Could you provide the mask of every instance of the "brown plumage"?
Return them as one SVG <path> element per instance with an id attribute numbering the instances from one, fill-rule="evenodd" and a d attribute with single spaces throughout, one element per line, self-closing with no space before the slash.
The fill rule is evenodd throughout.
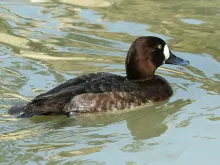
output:
<path id="1" fill-rule="evenodd" d="M 130 108 L 152 101 L 158 101 L 163 100 L 171 96 L 173 92 L 171 87 L 167 81 L 161 77 L 153 74 L 156 69 L 165 62 L 177 64 L 176 62 L 181 65 L 186 65 L 188 62 L 179 58 L 174 56 L 168 49 L 164 41 L 156 37 L 140 37 L 130 46 L 126 60 L 126 69 L 127 77 L 102 72 L 86 74 L 69 80 L 49 91 L 40 95 L 35 98 L 25 106 L 16 106 L 9 109 L 9 113 L 12 114 L 17 115 L 17 117 L 30 117 L 36 115 L 58 115 L 62 114 L 71 115 L 79 113 L 97 112 L 106 111 L 111 111 Z M 171 61 L 175 58 L 175 61 Z"/>

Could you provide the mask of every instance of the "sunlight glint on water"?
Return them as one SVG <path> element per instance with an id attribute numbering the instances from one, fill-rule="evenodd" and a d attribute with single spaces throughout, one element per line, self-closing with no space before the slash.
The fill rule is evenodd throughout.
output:
<path id="1" fill-rule="evenodd" d="M 121 164 L 131 165 L 138 164 L 162 165 L 209 164 L 217 165 L 219 161 L 219 141 L 220 107 L 219 103 L 220 86 L 219 25 L 220 17 L 219 2 L 203 1 L 178 2 L 150 1 L 139 0 L 132 2 L 121 0 L 110 1 L 106 0 L 92 0 L 87 3 L 83 1 L 67 0 L 32 0 L 28 1 L 18 0 L 6 1 L 2 0 L 0 4 L 0 115 L 0 145 L 1 151 L 0 160 L 2 164 L 88 164 Z M 171 84 L 174 90 L 174 95 L 168 100 L 149 106 L 131 111 L 90 115 L 83 115 L 68 119 L 64 116 L 53 117 L 34 117 L 30 119 L 17 119 L 7 114 L 7 110 L 10 106 L 27 101 L 39 94 L 50 89 L 66 80 L 84 73 L 103 71 L 125 75 L 124 60 L 127 51 L 134 38 L 145 35 L 151 35 L 160 37 L 168 42 L 169 47 L 179 56 L 190 61 L 190 66 L 186 67 L 164 65 L 163 67 L 174 70 L 178 72 L 170 72 L 158 69 L 157 73 L 167 79 Z"/>

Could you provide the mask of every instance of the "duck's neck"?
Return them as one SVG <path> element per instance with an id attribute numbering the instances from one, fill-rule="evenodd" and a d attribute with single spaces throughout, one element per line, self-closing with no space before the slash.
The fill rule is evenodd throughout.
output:
<path id="1" fill-rule="evenodd" d="M 147 60 L 143 58 L 138 58 L 132 59 L 133 56 L 130 56 L 130 59 L 126 58 L 126 68 L 127 78 L 131 80 L 142 80 L 151 79 L 154 75 L 156 69 L 155 67 L 150 60 Z"/>

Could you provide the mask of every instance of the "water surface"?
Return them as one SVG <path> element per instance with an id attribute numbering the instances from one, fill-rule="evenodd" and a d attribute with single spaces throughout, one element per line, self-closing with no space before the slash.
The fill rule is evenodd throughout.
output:
<path id="1" fill-rule="evenodd" d="M 220 54 L 220 30 L 220 5 L 220 1 L 195 1 L 185 2 L 140 0 L 132 1 L 117 0 L 113 1 L 97 0 L 92 0 L 88 2 L 73 0 L 13 0 L 9 1 L 4 0 L 0 2 L 0 148 L 0 164 L 75 164 L 82 165 L 89 164 L 100 165 L 104 164 L 133 165 L 173 165 L 198 164 L 203 165 L 210 164 L 215 165 L 219 164 L 220 142 L 219 128 L 220 124 Z M 104 71 L 121 75 L 125 75 L 124 60 L 128 49 L 133 40 L 143 35 L 152 35 L 160 37 L 166 41 L 175 54 L 190 61 L 191 65 L 186 67 L 165 65 L 157 70 L 157 74 L 161 75 L 170 82 L 174 90 L 174 94 L 170 99 L 145 107 L 119 113 L 107 113 L 100 115 L 84 115 L 73 118 L 67 118 L 63 116 L 53 117 L 34 117 L 30 119 L 17 119 L 7 114 L 7 108 L 19 102 L 27 101 L 39 94 L 50 89 L 68 79 L 84 73 Z M 164 68 L 171 68 L 174 72 L 164 70 Z"/>

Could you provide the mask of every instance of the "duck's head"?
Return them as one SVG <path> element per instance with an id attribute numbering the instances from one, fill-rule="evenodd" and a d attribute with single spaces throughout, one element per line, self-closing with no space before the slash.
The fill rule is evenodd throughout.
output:
<path id="1" fill-rule="evenodd" d="M 135 40 L 132 44 L 128 52 L 126 59 L 126 68 L 127 78 L 130 79 L 136 80 L 147 79 L 153 76 L 155 72 L 156 69 L 163 64 L 167 64 L 182 65 L 182 66 L 189 65 L 189 62 L 174 55 L 169 49 L 166 43 L 161 39 L 157 37 L 149 36 L 145 37 L 140 37 Z"/>

